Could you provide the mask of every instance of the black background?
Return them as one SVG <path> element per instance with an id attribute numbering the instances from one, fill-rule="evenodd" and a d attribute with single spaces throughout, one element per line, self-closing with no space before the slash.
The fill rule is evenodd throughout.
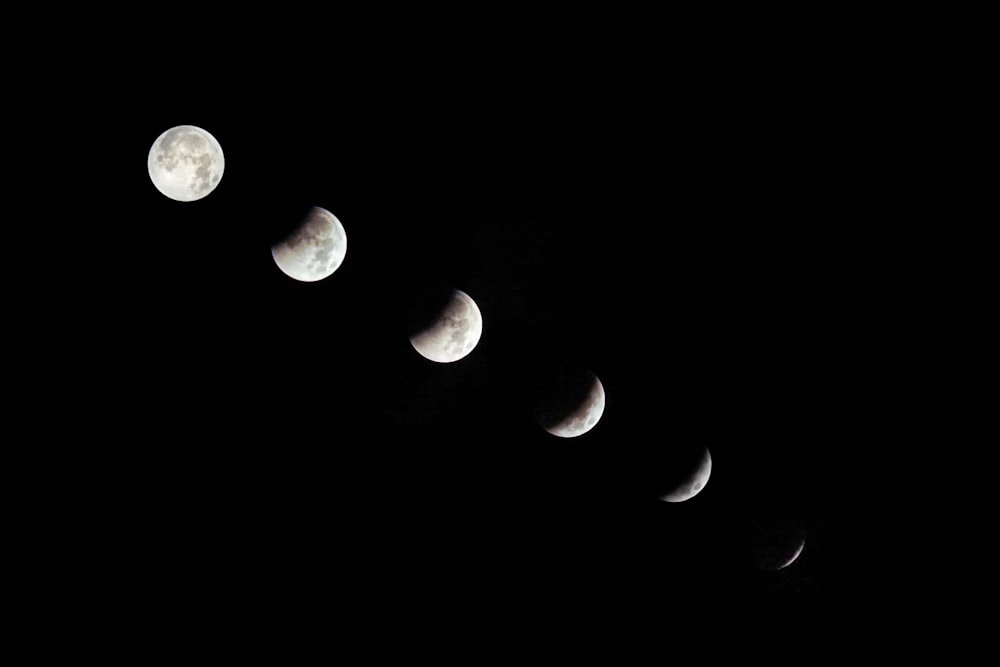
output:
<path id="1" fill-rule="evenodd" d="M 42 343 L 55 352 L 74 446 L 51 445 L 45 457 L 72 491 L 66 522 L 90 545 L 128 544 L 130 568 L 156 567 L 161 576 L 305 581 L 388 595 L 430 590 L 478 599 L 509 590 L 565 589 L 658 596 L 698 591 L 827 590 L 847 565 L 838 550 L 839 486 L 867 405 L 852 389 L 860 328 L 850 316 L 857 268 L 844 250 L 859 186 L 850 168 L 855 113 L 816 31 L 771 40 L 726 20 L 524 14 L 468 18 L 461 25 L 426 15 L 375 19 L 334 14 L 322 16 L 254 17 L 230 23 L 126 31 L 58 73 L 59 81 L 87 83 L 58 135 L 80 142 L 80 159 L 62 170 L 63 192 L 83 214 L 62 230 L 63 270 L 36 280 L 50 297 Z M 210 130 L 225 150 L 226 172 L 216 192 L 196 203 L 173 202 L 154 189 L 144 167 L 149 147 L 161 132 L 182 123 Z M 595 371 L 608 392 L 605 415 L 593 432 L 569 441 L 550 437 L 533 422 L 527 398 L 534 372 L 557 359 Z M 269 247 L 295 227 L 312 205 L 330 209 L 346 227 L 349 251 L 339 271 L 314 285 L 290 280 L 274 266 Z M 484 314 L 484 334 L 473 354 L 458 363 L 439 366 L 418 357 L 406 337 L 444 288 L 469 292 Z M 803 517 L 808 544 L 796 566 L 766 577 L 750 567 L 749 516 Z M 706 490 L 675 506 L 655 499 L 660 471 L 706 445 L 715 465 Z"/>

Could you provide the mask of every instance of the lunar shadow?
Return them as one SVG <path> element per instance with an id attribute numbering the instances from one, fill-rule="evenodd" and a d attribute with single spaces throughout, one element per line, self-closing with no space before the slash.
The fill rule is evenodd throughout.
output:
<path id="1" fill-rule="evenodd" d="M 273 220 L 268 222 L 268 233 L 270 245 L 273 246 L 289 239 L 295 232 L 299 230 L 318 205 L 300 198 L 285 202 L 279 202 L 272 209 Z"/>
<path id="2" fill-rule="evenodd" d="M 454 297 L 456 286 L 446 284 L 441 279 L 425 285 L 418 289 L 412 289 L 408 291 L 408 296 L 402 315 L 403 327 L 409 336 L 414 336 L 428 330 L 437 323 L 441 315 L 449 305 Z"/>

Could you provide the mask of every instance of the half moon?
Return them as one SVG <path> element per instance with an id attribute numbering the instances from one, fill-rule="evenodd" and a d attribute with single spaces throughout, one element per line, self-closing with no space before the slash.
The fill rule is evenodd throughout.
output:
<path id="1" fill-rule="evenodd" d="M 411 344 L 419 354 L 429 360 L 440 363 L 450 363 L 466 357 L 477 345 L 482 335 L 483 323 L 480 311 L 474 300 L 467 293 L 456 289 L 452 293 L 447 303 L 430 325 L 410 337 Z"/>
<path id="2" fill-rule="evenodd" d="M 313 282 L 321 280 L 329 276 L 340 267 L 346 255 L 347 247 L 347 237 L 343 225 L 332 213 L 320 207 L 312 207 L 300 226 L 282 241 L 271 247 L 272 256 L 279 269 L 291 278 L 305 282 Z"/>
<path id="3" fill-rule="evenodd" d="M 578 437 L 594 428 L 602 417 L 605 407 L 606 397 L 604 388 L 598 377 L 590 371 L 561 377 L 547 389 L 547 396 L 540 399 L 541 403 L 538 407 L 538 421 L 544 430 L 552 435 L 563 438 Z"/>
<path id="4" fill-rule="evenodd" d="M 712 460 L 708 448 L 706 447 L 694 473 L 685 481 L 680 484 L 672 491 L 660 497 L 661 500 L 674 503 L 686 501 L 692 498 L 703 490 L 707 484 L 711 474 L 712 464 Z"/>

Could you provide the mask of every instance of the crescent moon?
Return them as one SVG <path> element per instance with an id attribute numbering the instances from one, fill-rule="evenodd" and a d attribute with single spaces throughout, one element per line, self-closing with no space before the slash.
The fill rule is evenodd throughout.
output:
<path id="1" fill-rule="evenodd" d="M 419 354 L 429 360 L 440 363 L 450 363 L 464 358 L 477 346 L 482 334 L 483 322 L 480 310 L 474 300 L 466 292 L 455 289 L 441 312 L 429 326 L 410 337 L 410 343 Z"/>
<path id="2" fill-rule="evenodd" d="M 692 498 L 703 490 L 707 484 L 711 474 L 712 464 L 712 460 L 708 448 L 706 447 L 695 471 L 689 479 L 681 484 L 671 492 L 660 497 L 661 500 L 674 503 L 686 501 Z"/>
<path id="3" fill-rule="evenodd" d="M 803 527 L 799 519 L 783 517 L 756 517 L 751 520 L 752 549 L 755 563 L 759 569 L 767 571 L 778 571 L 788 567 L 798 559 L 803 551 L 805 543 L 805 536 Z"/>
<path id="4" fill-rule="evenodd" d="M 582 376 L 563 378 L 555 390 L 556 394 L 545 397 L 543 405 L 539 407 L 538 420 L 543 429 L 552 435 L 563 438 L 577 437 L 586 433 L 595 427 L 601 418 L 605 409 L 606 397 L 604 386 L 595 374 L 588 372 Z"/>
<path id="5" fill-rule="evenodd" d="M 329 276 L 340 267 L 346 255 L 347 247 L 347 237 L 343 225 L 331 212 L 320 207 L 312 207 L 300 226 L 282 241 L 271 247 L 272 256 L 279 269 L 291 278 L 305 282 L 313 282 L 321 280 Z"/>
<path id="6" fill-rule="evenodd" d="M 779 570 L 783 569 L 787 567 L 796 561 L 804 549 L 805 542 L 803 539 L 788 559 L 781 564 L 774 568 L 774 570 Z"/>

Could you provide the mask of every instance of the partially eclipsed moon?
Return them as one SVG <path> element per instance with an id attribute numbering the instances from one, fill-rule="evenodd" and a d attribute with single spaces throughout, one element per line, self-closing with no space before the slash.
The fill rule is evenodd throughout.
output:
<path id="1" fill-rule="evenodd" d="M 454 290 L 449 300 L 441 312 L 428 327 L 410 337 L 411 344 L 420 355 L 432 361 L 440 363 L 450 363 L 464 358 L 475 348 L 481 337 L 483 325 L 481 313 L 477 305 L 469 295 L 460 290 Z"/>
<path id="2" fill-rule="evenodd" d="M 326 278 L 339 268 L 345 257 L 347 248 L 347 237 L 343 225 L 331 212 L 319 207 L 313 207 L 300 226 L 285 239 L 271 247 L 272 256 L 276 264 L 285 274 L 294 279 L 305 282 L 314 282 Z"/>
<path id="3" fill-rule="evenodd" d="M 712 465 L 712 461 L 708 448 L 706 447 L 695 471 L 688 479 L 672 491 L 660 497 L 661 500 L 674 503 L 688 500 L 702 491 L 707 484 L 711 473 Z"/>
<path id="4" fill-rule="evenodd" d="M 605 407 L 605 393 L 604 388 L 598 377 L 591 372 L 575 374 L 561 378 L 547 389 L 547 395 L 539 399 L 542 404 L 538 406 L 538 420 L 543 429 L 555 436 L 565 438 L 577 437 L 593 429 L 601 418 Z"/>
<path id="5" fill-rule="evenodd" d="M 147 165 L 150 178 L 157 189 L 168 198 L 184 202 L 195 201 L 208 195 L 218 186 L 223 174 L 225 163 L 221 144 L 208 132 L 192 125 L 181 125 L 170 129 L 161 134 L 153 144 L 148 155 Z"/>

